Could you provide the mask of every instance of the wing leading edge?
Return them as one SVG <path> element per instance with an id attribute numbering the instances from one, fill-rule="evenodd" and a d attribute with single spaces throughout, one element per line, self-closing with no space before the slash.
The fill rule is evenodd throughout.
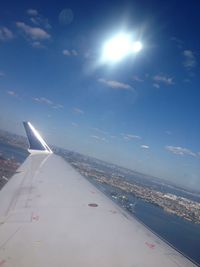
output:
<path id="1" fill-rule="evenodd" d="M 32 153 L 14 176 L 3 188 L 0 193 L 0 266 L 7 267 L 45 267 L 62 266 L 79 267 L 161 267 L 186 267 L 197 266 L 159 238 L 144 226 L 120 208 L 79 174 L 67 163 L 60 157 L 51 153 Z"/>

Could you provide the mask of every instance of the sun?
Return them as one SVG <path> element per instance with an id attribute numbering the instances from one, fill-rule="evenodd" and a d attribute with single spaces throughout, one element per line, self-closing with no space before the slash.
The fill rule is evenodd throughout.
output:
<path id="1" fill-rule="evenodd" d="M 104 62 L 116 62 L 121 60 L 128 55 L 134 53 L 138 53 L 142 48 L 142 43 L 139 41 L 133 41 L 130 34 L 122 33 L 120 33 L 112 38 L 106 42 L 105 43 L 103 47 L 103 54 L 102 58 Z"/>

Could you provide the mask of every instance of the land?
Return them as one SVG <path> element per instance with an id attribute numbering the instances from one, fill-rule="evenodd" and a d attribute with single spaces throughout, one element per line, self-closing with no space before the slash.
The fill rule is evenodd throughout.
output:
<path id="1" fill-rule="evenodd" d="M 5 144 L 9 146 L 9 150 L 13 150 L 13 153 L 9 151 L 9 153 L 3 149 L 0 149 L 0 190 L 16 172 L 18 168 L 21 164 L 25 158 L 26 153 L 24 153 L 24 157 L 20 158 L 18 156 L 19 153 L 16 153 L 27 149 L 28 146 L 27 141 L 25 137 L 16 135 L 6 131 L 0 130 L 0 144 Z"/>
<path id="2" fill-rule="evenodd" d="M 10 144 L 10 145 L 21 148 L 26 149 L 28 148 L 28 145 L 27 138 L 26 138 L 23 136 L 18 135 L 8 132 L 9 131 L 0 130 L 0 143 Z"/>
<path id="3" fill-rule="evenodd" d="M 159 207 L 166 211 L 167 213 L 174 214 L 187 220 L 195 223 L 200 224 L 200 202 L 192 200 L 188 197 L 188 198 L 165 192 L 162 192 L 158 190 L 155 190 L 155 184 L 159 185 L 158 184 L 158 180 L 153 177 L 153 181 L 147 181 L 146 184 L 148 185 L 144 185 L 144 179 L 147 179 L 147 177 L 143 178 L 141 173 L 136 172 L 111 164 L 95 159 L 72 152 L 68 152 L 63 150 L 58 149 L 58 153 L 62 155 L 68 162 L 84 176 L 91 180 L 104 186 L 109 186 L 110 194 L 112 198 L 119 199 L 123 206 L 128 210 L 132 212 L 135 204 L 128 201 L 128 194 L 132 194 L 136 198 L 144 200 L 146 202 L 150 203 Z M 190 196 L 192 192 L 188 192 L 188 196 Z M 160 185 L 163 185 L 162 181 L 160 181 Z M 180 189 L 180 193 L 184 190 Z M 195 196 L 199 194 L 194 193 Z M 127 175 L 129 178 L 127 181 Z M 148 177 L 151 179 L 151 176 Z"/>
<path id="4" fill-rule="evenodd" d="M 0 156 L 0 189 L 2 188 L 13 175 L 16 171 L 17 169 L 20 165 L 20 163 L 16 161 L 17 160 L 10 158 L 12 159 L 5 159 L 4 157 Z"/>

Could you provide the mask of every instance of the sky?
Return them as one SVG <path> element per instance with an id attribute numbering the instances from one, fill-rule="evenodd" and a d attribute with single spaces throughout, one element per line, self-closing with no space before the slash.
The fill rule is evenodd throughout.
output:
<path id="1" fill-rule="evenodd" d="M 115 1 L 8 1 L 0 2 L 0 128 L 24 135 L 22 121 L 28 120 L 37 128 L 48 143 L 72 150 L 170 181 L 189 188 L 200 190 L 200 127 L 199 118 L 200 112 L 199 69 L 200 54 L 199 17 L 200 3 L 196 1 Z M 130 34 L 133 41 L 140 41 L 143 47 L 139 53 L 130 53 L 121 60 L 116 62 L 102 60 L 105 43 L 113 37 L 122 33 Z"/>

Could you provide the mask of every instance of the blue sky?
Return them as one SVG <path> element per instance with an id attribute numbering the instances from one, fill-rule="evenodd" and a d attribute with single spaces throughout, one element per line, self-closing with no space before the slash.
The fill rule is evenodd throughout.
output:
<path id="1" fill-rule="evenodd" d="M 0 4 L 0 128 L 24 135 L 21 121 L 29 120 L 37 127 L 48 142 L 130 168 L 142 172 L 160 177 L 191 188 L 200 189 L 200 127 L 199 118 L 200 112 L 199 97 L 199 56 L 200 38 L 198 32 L 200 4 L 196 1 L 191 4 L 180 1 L 99 1 L 92 1 L 52 1 L 48 3 L 44 1 L 22 1 L 18 3 L 8 1 Z M 134 38 L 143 42 L 143 49 L 137 54 L 128 56 L 115 64 L 101 61 L 103 44 L 112 36 L 122 31 L 132 34 Z"/>

